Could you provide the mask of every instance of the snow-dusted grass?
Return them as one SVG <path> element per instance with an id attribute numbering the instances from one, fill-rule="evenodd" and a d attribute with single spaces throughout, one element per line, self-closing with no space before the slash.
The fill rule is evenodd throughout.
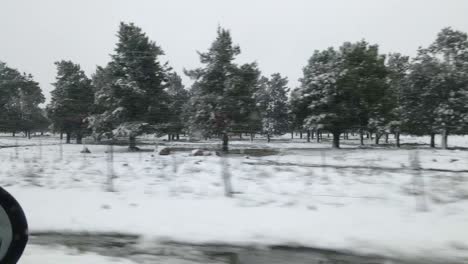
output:
<path id="1" fill-rule="evenodd" d="M 152 152 L 127 152 L 125 147 L 115 146 L 111 164 L 108 146 L 88 145 L 91 154 L 80 154 L 81 145 L 43 145 L 0 149 L 0 184 L 15 195 L 23 205 L 28 215 L 32 232 L 46 231 L 89 232 L 117 232 L 143 235 L 147 241 L 174 241 L 192 243 L 226 243 L 238 245 L 294 245 L 350 251 L 363 254 L 374 253 L 393 257 L 463 263 L 468 261 L 468 172 L 450 172 L 468 170 L 468 152 L 460 150 L 434 150 L 426 148 L 415 150 L 387 148 L 365 149 L 322 150 L 314 143 L 292 142 L 280 142 L 269 144 L 262 142 L 233 141 L 233 148 L 270 148 L 279 150 L 278 155 L 257 157 L 236 154 L 227 158 L 214 156 L 193 157 L 187 152 L 176 152 L 169 156 L 160 156 Z M 227 164 L 235 193 L 234 198 L 225 198 L 222 176 L 223 164 Z M 413 170 L 410 158 L 418 155 L 422 171 Z M 195 147 L 195 143 L 165 143 L 181 147 Z M 112 187 L 116 192 L 109 192 L 109 176 L 114 176 Z"/>

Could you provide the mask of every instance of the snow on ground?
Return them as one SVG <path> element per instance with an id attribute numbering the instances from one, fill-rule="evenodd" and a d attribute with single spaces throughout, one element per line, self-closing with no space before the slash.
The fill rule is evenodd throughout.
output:
<path id="1" fill-rule="evenodd" d="M 424 148 L 417 151 L 422 171 L 412 170 L 411 159 L 417 150 L 381 148 L 371 149 L 347 149 L 335 151 L 310 148 L 305 150 L 303 145 L 316 146 L 316 143 L 291 143 L 233 142 L 233 148 L 256 147 L 280 149 L 277 155 L 259 157 L 243 155 L 191 157 L 188 151 L 179 151 L 169 156 L 160 156 L 152 152 L 126 152 L 125 147 L 113 146 L 115 151 L 111 157 L 108 146 L 88 145 L 91 154 L 80 154 L 81 145 L 41 145 L 0 149 L 0 183 L 21 202 L 28 216 L 32 232 L 53 231 L 80 232 L 113 232 L 143 235 L 147 241 L 173 241 L 191 243 L 227 243 L 237 245 L 297 245 L 413 259 L 463 263 L 468 261 L 468 173 L 449 170 L 468 170 L 468 152 L 460 150 L 435 150 Z M 235 198 L 225 198 L 222 174 L 231 174 Z M 193 147 L 194 144 L 166 143 L 181 146 Z M 113 175 L 112 186 L 108 183 Z"/>
<path id="2" fill-rule="evenodd" d="M 106 257 L 95 254 L 78 252 L 77 250 L 73 250 L 69 248 L 61 247 L 49 247 L 33 245 L 28 245 L 25 251 L 23 256 L 20 261 L 20 264 L 81 264 L 85 263 L 108 264 L 134 264 L 136 263 L 125 259 L 117 258 Z"/>

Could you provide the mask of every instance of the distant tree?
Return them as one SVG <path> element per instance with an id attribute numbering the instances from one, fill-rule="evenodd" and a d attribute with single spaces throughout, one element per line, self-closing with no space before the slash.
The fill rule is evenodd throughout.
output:
<path id="1" fill-rule="evenodd" d="M 259 88 L 260 71 L 256 63 L 249 63 L 241 65 L 238 69 L 235 76 L 231 80 L 229 84 L 231 88 L 226 102 L 228 105 L 232 105 L 232 117 L 231 132 L 237 132 L 240 134 L 247 132 L 249 132 L 253 138 L 253 134 L 262 130 L 261 117 L 261 111 L 257 106 L 255 95 Z"/>
<path id="2" fill-rule="evenodd" d="M 229 30 L 218 28 L 216 41 L 215 39 L 207 53 L 199 53 L 201 62 L 205 67 L 189 71 L 185 73 L 194 80 L 191 90 L 192 97 L 190 99 L 188 105 L 188 111 L 192 113 L 188 121 L 191 133 L 206 137 L 209 137 L 214 134 L 222 136 L 223 150 L 228 150 L 229 134 L 236 130 L 243 129 L 243 124 L 252 124 L 251 120 L 257 117 L 251 113 L 255 106 L 253 94 L 257 86 L 258 79 L 260 74 L 255 64 L 247 64 L 239 67 L 233 62 L 235 58 L 240 52 L 240 48 L 233 44 Z"/>
<path id="3" fill-rule="evenodd" d="M 303 87 L 298 87 L 293 89 L 290 95 L 289 100 L 290 116 L 289 118 L 290 128 L 292 132 L 297 131 L 303 131 L 304 127 L 304 121 L 306 117 L 310 114 L 310 110 L 308 109 L 308 105 L 310 102 L 310 97 L 302 93 L 304 92 Z"/>
<path id="4" fill-rule="evenodd" d="M 261 107 L 261 112 L 263 131 L 267 136 L 268 143 L 272 135 L 281 135 L 287 132 L 289 128 L 288 111 L 288 99 L 287 94 L 289 90 L 287 86 L 288 81 L 287 78 L 283 78 L 279 73 L 274 73 L 269 80 L 267 80 L 265 85 L 260 93 L 258 103 Z"/>
<path id="5" fill-rule="evenodd" d="M 183 119 L 184 109 L 186 104 L 189 99 L 189 91 L 185 89 L 180 76 L 176 72 L 168 73 L 168 85 L 167 91 L 169 102 L 168 107 L 169 111 L 168 115 L 169 117 L 167 128 L 168 135 L 175 134 L 179 137 L 179 135 L 186 126 Z"/>
<path id="6" fill-rule="evenodd" d="M 73 133 L 76 137 L 76 143 L 81 145 L 83 136 L 87 130 L 87 125 L 85 121 L 86 117 L 92 112 L 94 97 L 93 89 L 91 85 L 91 81 L 85 74 L 78 64 L 68 61 L 61 60 L 55 63 L 57 70 L 56 82 L 53 84 L 55 88 L 51 93 L 52 97 L 50 103 L 47 107 L 47 114 L 53 125 L 54 130 L 66 133 L 66 142 L 69 143 Z"/>
<path id="7" fill-rule="evenodd" d="M 168 98 L 164 90 L 167 86 L 166 77 L 167 67 L 159 62 L 159 56 L 163 55 L 163 50 L 147 37 L 140 28 L 131 23 L 127 24 L 122 22 L 118 32 L 118 42 L 111 60 L 105 68 L 99 68 L 93 78 L 95 89 L 95 102 L 98 107 L 96 113 L 89 118 L 90 126 L 98 139 L 104 134 L 115 136 L 125 136 L 129 138 L 129 149 L 136 150 L 136 137 L 142 133 L 154 131 L 153 125 L 167 122 L 168 112 Z"/>
<path id="8" fill-rule="evenodd" d="M 395 134 L 397 148 L 400 147 L 400 133 L 404 128 L 405 118 L 411 118 L 405 114 L 407 110 L 405 106 L 410 107 L 410 105 L 405 104 L 404 92 L 407 84 L 406 80 L 409 72 L 410 64 L 408 56 L 404 56 L 399 53 L 390 53 L 387 59 L 388 78 L 389 86 L 385 96 L 389 101 L 391 109 L 387 118 L 388 130 Z"/>
<path id="9" fill-rule="evenodd" d="M 51 121 L 48 119 L 46 109 L 42 108 L 40 108 L 32 114 L 32 126 L 34 131 L 38 131 L 42 133 L 48 130 L 50 125 L 51 125 Z"/>

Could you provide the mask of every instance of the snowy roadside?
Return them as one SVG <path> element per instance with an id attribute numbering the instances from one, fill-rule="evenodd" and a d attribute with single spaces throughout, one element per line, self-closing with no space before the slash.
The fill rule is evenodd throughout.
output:
<path id="1" fill-rule="evenodd" d="M 366 254 L 374 254 L 407 259 L 457 261 L 461 262 L 468 260 L 468 218 L 466 214 L 454 214 L 441 210 L 424 213 L 418 212 L 403 212 L 397 208 L 383 208 L 378 203 L 368 202 L 363 205 L 332 206 L 319 208 L 263 206 L 244 206 L 241 201 L 224 198 L 213 200 L 156 199 L 148 196 L 123 196 L 118 194 L 67 190 L 61 191 L 50 191 L 34 189 L 21 189 L 9 188 L 12 192 L 23 204 L 28 215 L 32 232 L 55 231 L 78 232 L 99 232 L 140 234 L 149 242 L 165 242 L 172 241 L 197 244 L 215 243 L 248 246 L 288 245 L 340 250 Z"/>
<path id="2" fill-rule="evenodd" d="M 245 158 L 241 156 L 230 157 L 228 165 L 236 195 L 232 199 L 224 198 L 220 157 L 191 157 L 185 151 L 168 156 L 157 156 L 150 152 L 124 153 L 124 147 L 115 147 L 111 171 L 109 170 L 107 146 L 90 146 L 91 154 L 79 154 L 81 146 L 63 145 L 63 153 L 59 154 L 59 146 L 46 146 L 34 148 L 1 149 L 0 154 L 0 184 L 15 195 L 27 212 L 32 232 L 111 232 L 140 235 L 149 243 L 172 241 L 197 244 L 214 243 L 261 246 L 282 245 L 303 246 L 366 254 L 374 254 L 398 258 L 422 260 L 444 263 L 466 263 L 468 259 L 468 180 L 466 173 L 424 172 L 424 195 L 415 184 L 416 175 L 410 170 L 394 171 L 348 168 L 311 168 L 304 166 L 261 165 L 262 161 L 289 162 L 312 164 L 323 162 L 320 152 L 297 152 L 290 150 L 275 156 Z M 324 163 L 344 165 L 369 164 L 375 167 L 384 166 L 396 167 L 409 166 L 409 153 L 404 150 L 391 150 L 347 151 L 328 151 Z M 420 165 L 424 168 L 467 169 L 465 151 L 420 150 Z M 105 192 L 109 171 L 113 172 L 115 192 Z"/>

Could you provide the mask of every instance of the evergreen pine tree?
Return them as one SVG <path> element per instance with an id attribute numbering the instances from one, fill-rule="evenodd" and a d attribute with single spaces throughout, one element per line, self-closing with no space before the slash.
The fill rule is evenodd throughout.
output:
<path id="1" fill-rule="evenodd" d="M 168 104 L 168 97 L 164 90 L 167 85 L 166 79 L 167 67 L 159 62 L 159 56 L 163 55 L 163 51 L 143 33 L 141 29 L 132 23 L 127 24 L 122 22 L 117 35 L 118 41 L 111 62 L 104 68 L 99 68 L 94 77 L 95 95 L 97 107 L 96 113 L 89 118 L 91 127 L 98 138 L 103 134 L 114 136 L 125 136 L 129 138 L 129 146 L 130 150 L 136 150 L 136 137 L 145 132 L 155 131 L 153 125 L 167 122 Z"/>
<path id="2" fill-rule="evenodd" d="M 262 119 L 263 132 L 267 135 L 267 139 L 269 143 L 272 135 L 281 135 L 287 132 L 289 127 L 288 112 L 288 99 L 287 94 L 290 90 L 287 87 L 288 79 L 283 77 L 278 73 L 274 73 L 269 80 L 266 80 L 266 86 L 262 89 L 261 96 L 259 96 L 258 104 L 262 107 L 261 115 Z"/>
<path id="3" fill-rule="evenodd" d="M 94 95 L 90 80 L 81 69 L 79 65 L 72 62 L 63 60 L 55 63 L 57 70 L 56 82 L 54 83 L 55 89 L 51 92 L 52 96 L 51 101 L 47 108 L 48 116 L 52 122 L 54 130 L 66 133 L 66 142 L 69 143 L 73 133 L 76 137 L 76 143 L 81 145 L 83 135 L 87 132 L 87 126 L 85 119 L 91 114 L 94 99 Z"/>
<path id="4" fill-rule="evenodd" d="M 259 72 L 255 64 L 248 64 L 238 67 L 234 62 L 235 56 L 240 53 L 240 48 L 233 44 L 229 30 L 218 28 L 216 39 L 206 53 L 199 53 L 201 62 L 205 67 L 185 72 L 194 80 L 191 90 L 192 96 L 188 104 L 188 111 L 192 113 L 188 121 L 190 129 L 190 133 L 205 137 L 209 137 L 212 135 L 221 135 L 223 143 L 223 150 L 228 150 L 229 133 L 239 130 L 245 130 L 245 124 L 251 123 L 251 119 L 257 118 L 251 111 L 255 106 L 254 93 L 256 89 L 259 76 Z"/>
<path id="5" fill-rule="evenodd" d="M 406 80 L 410 66 L 409 60 L 409 56 L 404 56 L 398 53 L 392 53 L 388 55 L 387 63 L 389 87 L 386 96 L 391 105 L 391 110 L 388 117 L 388 130 L 395 135 L 397 147 L 400 147 L 400 134 L 404 129 L 406 113 L 407 113 L 405 106 L 411 107 L 405 103 L 404 93 L 406 86 Z"/>
<path id="6" fill-rule="evenodd" d="M 179 138 L 179 134 L 185 129 L 184 119 L 183 121 L 184 108 L 186 104 L 189 99 L 189 92 L 185 88 L 183 84 L 180 76 L 175 72 L 168 74 L 168 85 L 167 91 L 169 99 L 169 112 L 168 114 L 169 118 L 167 126 L 167 132 L 170 136 L 174 134 Z"/>

